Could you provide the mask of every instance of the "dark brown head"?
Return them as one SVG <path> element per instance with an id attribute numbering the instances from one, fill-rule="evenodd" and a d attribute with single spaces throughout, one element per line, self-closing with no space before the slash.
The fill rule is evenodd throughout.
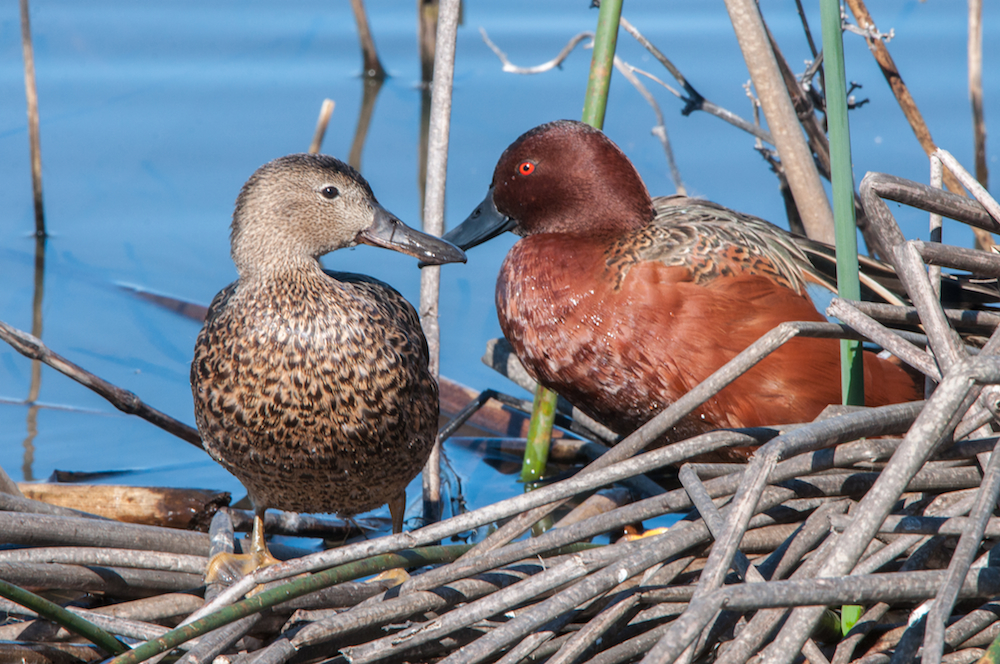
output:
<path id="1" fill-rule="evenodd" d="M 488 197 L 461 226 L 446 234 L 445 238 L 466 249 L 510 229 L 521 236 L 539 233 L 558 233 L 612 235 L 641 227 L 650 221 L 654 214 L 649 194 L 637 171 L 622 151 L 600 131 L 580 122 L 561 120 L 536 127 L 521 136 L 505 150 L 497 163 Z M 479 228 L 464 228 L 468 224 Z"/>

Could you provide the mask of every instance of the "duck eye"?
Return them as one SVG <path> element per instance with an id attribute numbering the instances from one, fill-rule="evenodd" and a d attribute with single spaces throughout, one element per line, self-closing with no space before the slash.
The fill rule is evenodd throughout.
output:
<path id="1" fill-rule="evenodd" d="M 335 187 L 331 185 L 326 185 L 328 186 L 323 187 L 320 192 L 323 197 L 329 200 L 335 199 L 340 194 L 339 190 Z"/>
<path id="2" fill-rule="evenodd" d="M 519 164 L 517 168 L 517 172 L 522 175 L 530 175 L 534 172 L 535 168 L 535 163 L 528 161 L 524 161 Z"/>

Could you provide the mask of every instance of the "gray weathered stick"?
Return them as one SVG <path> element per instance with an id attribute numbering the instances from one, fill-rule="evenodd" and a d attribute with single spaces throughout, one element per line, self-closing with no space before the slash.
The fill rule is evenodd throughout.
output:
<path id="1" fill-rule="evenodd" d="M 457 29 L 460 12 L 460 0 L 441 0 L 439 5 L 433 80 L 423 218 L 423 231 L 439 237 L 444 231 L 444 208 L 452 89 Z M 430 352 L 430 371 L 435 376 L 439 374 L 440 338 L 439 320 L 440 266 L 425 266 L 421 271 L 420 317 Z M 427 521 L 436 521 L 440 515 L 440 443 L 436 441 L 423 472 L 424 514 Z"/>
<path id="2" fill-rule="evenodd" d="M 770 45 L 758 6 L 753 0 L 726 0 L 726 5 L 739 43 L 782 162 L 797 207 L 809 237 L 832 245 L 834 241 L 833 216 L 817 170 L 806 142 Z"/>

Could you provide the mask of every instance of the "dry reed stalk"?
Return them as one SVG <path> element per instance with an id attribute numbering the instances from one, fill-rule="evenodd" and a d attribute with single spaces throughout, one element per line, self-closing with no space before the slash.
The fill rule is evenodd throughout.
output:
<path id="1" fill-rule="evenodd" d="M 437 16 L 427 161 L 424 191 L 423 230 L 438 237 L 444 233 L 444 205 L 456 39 L 460 8 L 458 0 L 441 0 Z M 439 375 L 440 331 L 438 318 L 440 290 L 440 266 L 425 266 L 421 271 L 420 319 L 430 352 L 430 370 L 435 377 Z M 433 522 L 441 517 L 440 443 L 436 441 L 422 473 L 425 522 Z"/>
<path id="2" fill-rule="evenodd" d="M 22 46 L 24 62 L 25 82 L 31 163 L 33 199 L 35 216 L 35 235 L 39 238 L 46 237 L 42 189 L 42 172 L 38 102 L 30 21 L 29 0 L 20 0 L 20 11 Z"/>
<path id="3" fill-rule="evenodd" d="M 986 129 L 983 111 L 982 69 L 982 0 L 968 0 L 968 67 L 969 91 L 972 115 L 974 142 L 974 156 L 976 179 L 984 187 L 988 187 L 988 167 L 986 157 Z"/>
<path id="4" fill-rule="evenodd" d="M 866 31 L 866 40 L 871 51 L 880 67 L 913 131 L 926 154 L 930 157 L 937 148 L 926 124 L 896 65 L 880 35 L 872 18 L 863 0 L 845 0 L 861 29 Z M 977 249 L 988 249 L 994 245 L 992 237 L 982 229 L 973 227 Z M 946 187 L 952 192 L 958 194 L 962 191 L 961 186 L 953 173 L 945 171 L 943 175 Z"/>
<path id="5" fill-rule="evenodd" d="M 757 5 L 751 0 L 725 0 L 730 18 L 767 120 L 801 218 L 809 237 L 830 244 L 834 243 L 834 226 L 832 213 L 809 149 L 802 135 L 800 126 L 769 42 Z"/>
<path id="6" fill-rule="evenodd" d="M 314 134 L 308 152 L 312 154 L 317 154 L 320 152 L 328 125 L 335 107 L 335 101 L 328 99 L 324 99 L 321 108 Z M 352 0 L 352 6 L 356 3 L 360 3 L 362 0 Z"/>
<path id="7" fill-rule="evenodd" d="M 380 61 L 375 44 L 369 25 L 364 5 L 364 0 L 351 0 L 351 6 L 356 22 L 363 59 L 363 75 L 367 78 L 383 81 L 387 75 Z"/>

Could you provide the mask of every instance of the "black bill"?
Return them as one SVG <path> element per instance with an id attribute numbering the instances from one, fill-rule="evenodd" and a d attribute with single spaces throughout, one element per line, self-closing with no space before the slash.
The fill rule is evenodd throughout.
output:
<path id="1" fill-rule="evenodd" d="M 465 250 L 485 242 L 501 234 L 506 231 L 513 230 L 517 225 L 516 221 L 499 212 L 494 202 L 493 195 L 493 188 L 491 187 L 486 197 L 461 224 L 444 235 L 444 239 Z"/>
<path id="2" fill-rule="evenodd" d="M 467 259 L 464 252 L 449 241 L 413 229 L 380 206 L 375 206 L 373 225 L 358 234 L 357 241 L 363 243 L 393 250 L 419 258 L 422 264 L 435 265 L 458 262 L 465 263 Z"/>

